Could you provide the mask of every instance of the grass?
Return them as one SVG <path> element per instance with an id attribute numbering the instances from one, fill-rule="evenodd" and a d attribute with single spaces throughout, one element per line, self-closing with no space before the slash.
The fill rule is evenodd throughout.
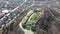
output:
<path id="1" fill-rule="evenodd" d="M 33 11 L 28 12 L 27 15 L 23 19 L 22 22 L 27 24 L 32 24 L 32 23 L 35 23 L 37 19 L 38 20 L 38 19 L 41 16 L 41 12 L 35 12 L 34 14 Z M 25 29 L 30 30 L 30 26 L 26 26 L 26 28 Z M 29 17 L 28 16 L 29 16 Z M 28 19 L 28 20 L 27 19 Z M 27 21 L 26 20 L 27 20 Z"/>
<path id="2" fill-rule="evenodd" d="M 24 22 L 24 24 L 29 17 L 27 16 L 29 16 L 33 13 L 32 10 L 31 11 L 27 13 L 27 15 L 23 18 L 22 22 Z"/>
<path id="3" fill-rule="evenodd" d="M 28 20 L 26 24 L 34 23 L 38 18 L 39 18 L 40 14 L 38 11 L 37 13 L 33 13 Z"/>
<path id="4" fill-rule="evenodd" d="M 30 27 L 28 26 L 25 28 L 28 30 L 30 30 Z"/>
<path id="5" fill-rule="evenodd" d="M 32 10 L 28 12 L 27 15 L 28 16 L 29 16 L 34 12 Z"/>
<path id="6" fill-rule="evenodd" d="M 22 21 L 24 24 L 28 18 L 29 17 L 25 16 Z"/>

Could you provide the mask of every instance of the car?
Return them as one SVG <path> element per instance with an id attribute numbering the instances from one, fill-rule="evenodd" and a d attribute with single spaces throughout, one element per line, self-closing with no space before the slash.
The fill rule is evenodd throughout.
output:
<path id="1" fill-rule="evenodd" d="M 7 13 L 11 11 L 8 10 L 2 10 L 2 13 Z"/>

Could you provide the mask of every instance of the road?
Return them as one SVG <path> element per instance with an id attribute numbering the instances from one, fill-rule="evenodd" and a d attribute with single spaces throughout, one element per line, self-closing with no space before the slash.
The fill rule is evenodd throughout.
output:
<path id="1" fill-rule="evenodd" d="M 27 0 L 25 0 L 23 3 L 12 10 L 10 11 L 13 12 L 14 12 L 24 4 Z M 2 16 L 1 20 L 5 19 L 4 18 L 4 17 L 10 15 L 10 13 L 6 14 L 3 18 Z M 4 25 L 2 25 L 2 27 L 0 29 L 1 31 L 3 29 Z M 11 23 L 6 23 L 9 24 Z"/>
<path id="2" fill-rule="evenodd" d="M 22 30 L 25 31 L 27 34 L 30 33 L 33 34 L 33 32 L 28 30 Z M 11 11 L 13 11 L 13 12 L 24 4 L 23 2 L 22 4 L 18 6 L 18 7 Z M 10 22 L 6 24 L 7 27 L 10 23 L 11 25 L 11 23 L 12 19 Z M 29 7 L 31 6 L 27 6 L 27 10 Z M 11 13 L 7 14 L 8 15 Z M 23 10 L 22 12 L 24 12 Z M 26 0 L 25 1 L 26 3 Z M 28 33 L 27 33 L 27 32 L 28 32 Z"/>
<path id="3" fill-rule="evenodd" d="M 27 0 L 25 0 L 23 3 L 12 10 L 10 11 L 13 12 L 23 5 Z M 6 15 L 2 18 L 0 19 L 3 19 Z M 6 14 L 9 15 L 11 13 Z"/>
<path id="4" fill-rule="evenodd" d="M 14 10 L 11 11 L 14 12 L 16 9 L 20 8 L 23 5 L 23 7 L 25 6 L 27 8 L 31 7 L 28 4 L 27 5 L 24 5 L 27 0 L 24 1 L 22 4 L 17 7 Z M 23 29 L 21 25 L 22 25 L 22 23 L 19 24 L 21 28 L 25 32 L 25 34 L 29 34 L 30 33 L 30 34 L 34 34 L 34 32 L 32 32 L 31 30 L 26 30 L 26 29 Z M 7 23 L 7 24 L 10 24 L 12 22 L 10 21 L 10 23 Z M 8 16 L 10 13 L 7 14 Z M 3 19 L 4 17 L 2 19 Z M 26 6 L 27 6 L 27 7 Z M 29 7 L 28 7 L 29 6 Z M 24 8 L 23 8 L 24 9 Z M 6 16 L 6 15 L 5 15 Z M 8 26 L 8 25 L 7 26 Z"/>

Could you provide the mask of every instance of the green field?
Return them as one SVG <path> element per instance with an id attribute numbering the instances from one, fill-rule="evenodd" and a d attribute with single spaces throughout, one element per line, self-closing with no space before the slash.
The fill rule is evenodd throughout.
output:
<path id="1" fill-rule="evenodd" d="M 35 27 L 36 20 L 37 22 L 39 18 L 40 18 L 42 14 L 43 13 L 38 11 L 34 12 L 32 10 L 30 11 L 29 11 L 25 17 L 24 17 L 22 21 L 25 25 L 23 25 L 24 28 L 30 30 L 32 27 L 31 26 Z M 33 25 L 32 26 L 32 24 L 33 24 Z"/>

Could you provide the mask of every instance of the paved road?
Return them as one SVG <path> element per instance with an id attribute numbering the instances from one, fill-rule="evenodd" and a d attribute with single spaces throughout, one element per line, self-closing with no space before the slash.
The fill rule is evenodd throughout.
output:
<path id="1" fill-rule="evenodd" d="M 23 3 L 12 10 L 10 11 L 13 12 L 15 11 L 22 6 L 27 0 L 25 0 Z M 6 14 L 3 18 L 1 18 L 2 21 L 4 17 L 10 15 L 10 13 Z M 1 31 L 3 29 L 4 25 L 0 28 Z M 9 24 L 11 23 L 6 23 Z"/>
<path id="2" fill-rule="evenodd" d="M 35 33 L 30 30 L 27 30 L 22 27 L 22 23 L 19 24 L 19 25 L 21 28 L 25 33 L 26 34 L 33 34 Z M 13 10 L 12 9 L 13 12 L 17 9 L 21 7 L 27 0 L 25 0 L 23 3 Z M 28 9 L 30 7 L 29 5 Z M 9 14 L 10 14 L 10 13 L 9 12 Z M 8 14 L 7 13 L 7 15 L 8 15 Z"/>

